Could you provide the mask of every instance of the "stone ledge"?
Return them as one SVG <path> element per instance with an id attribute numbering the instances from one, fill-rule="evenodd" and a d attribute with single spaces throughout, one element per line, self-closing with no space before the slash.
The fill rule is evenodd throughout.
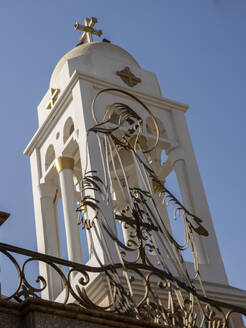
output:
<path id="1" fill-rule="evenodd" d="M 151 328 L 156 327 L 160 327 L 159 325 L 150 323 L 142 320 L 139 320 L 122 315 L 114 314 L 93 310 L 87 310 L 75 305 L 68 305 L 37 299 L 30 299 L 20 303 L 16 303 L 8 301 L 0 300 L 0 317 L 2 312 L 3 313 L 8 315 L 10 319 L 16 317 L 23 322 L 23 319 L 33 316 L 32 320 L 27 320 L 27 324 L 25 326 L 28 328 L 43 328 L 55 327 L 53 322 L 59 321 L 59 327 L 69 328 L 70 327 L 88 327 L 88 323 L 91 328 L 99 328 L 103 326 L 119 328 L 121 327 L 130 328 L 147 327 Z M 19 327 L 18 321 L 15 327 Z M 4 327 L 8 327 L 6 323 Z M 24 328 L 23 325 L 20 326 Z"/>

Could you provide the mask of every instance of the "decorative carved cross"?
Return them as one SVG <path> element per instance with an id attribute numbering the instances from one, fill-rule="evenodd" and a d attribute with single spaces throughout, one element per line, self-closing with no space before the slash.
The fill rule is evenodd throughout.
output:
<path id="1" fill-rule="evenodd" d="M 80 30 L 84 32 L 80 38 L 81 43 L 84 43 L 87 38 L 88 43 L 94 42 L 93 41 L 92 34 L 99 36 L 99 38 L 102 34 L 102 30 L 96 30 L 93 28 L 95 24 L 96 22 L 97 24 L 97 18 L 93 17 L 91 19 L 87 18 L 84 19 L 84 25 L 81 25 L 77 22 L 75 23 L 74 28 L 76 30 Z"/>
<path id="2" fill-rule="evenodd" d="M 46 106 L 46 109 L 51 109 L 56 101 L 59 93 L 60 91 L 60 89 L 56 89 L 50 88 L 50 99 Z"/>
<path id="3" fill-rule="evenodd" d="M 119 71 L 116 72 L 116 73 L 123 81 L 123 82 L 127 84 L 128 86 L 133 87 L 142 81 L 141 80 L 141 79 L 137 77 L 131 72 L 129 67 L 125 67 L 123 70 Z"/>

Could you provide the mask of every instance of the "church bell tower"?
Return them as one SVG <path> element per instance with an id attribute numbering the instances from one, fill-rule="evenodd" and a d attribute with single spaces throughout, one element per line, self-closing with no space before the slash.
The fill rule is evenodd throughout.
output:
<path id="1" fill-rule="evenodd" d="M 204 189 L 186 122 L 187 105 L 163 97 L 155 74 L 141 68 L 139 64 L 128 52 L 106 40 L 93 43 L 93 35 L 101 36 L 102 31 L 95 29 L 96 18 L 86 18 L 83 25 L 76 23 L 74 28 L 83 32 L 78 45 L 62 57 L 53 71 L 48 89 L 37 109 L 39 127 L 24 152 L 30 158 L 38 252 L 61 258 L 61 245 L 66 243 L 67 252 L 69 261 L 93 267 L 104 267 L 104 272 L 91 273 L 88 294 L 96 304 L 104 304 L 106 290 L 121 283 L 129 290 L 127 295 L 141 297 L 140 268 L 154 267 L 156 276 L 161 270 L 191 288 L 195 287 L 222 300 L 239 302 L 228 282 L 218 244 Z M 59 301 L 65 287 L 47 263 L 40 263 L 39 270 L 48 283 L 48 288 L 43 291 L 43 297 Z M 177 219 L 184 222 L 185 240 L 183 246 L 176 242 L 173 234 L 169 206 L 174 208 Z M 175 172 L 182 201 L 168 191 L 165 181 L 171 172 Z M 194 259 L 190 262 L 182 261 L 182 251 L 190 246 Z M 64 220 L 66 241 L 61 238 L 60 220 Z M 78 274 L 72 272 L 70 279 L 74 284 Z M 58 202 L 62 202 L 62 210 L 57 210 Z M 166 162 L 160 162 L 164 151 Z M 167 297 L 164 290 L 160 298 Z"/>

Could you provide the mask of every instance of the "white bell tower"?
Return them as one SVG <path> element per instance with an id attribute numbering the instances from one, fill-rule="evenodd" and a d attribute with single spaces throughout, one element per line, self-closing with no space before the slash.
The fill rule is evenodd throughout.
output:
<path id="1" fill-rule="evenodd" d="M 163 97 L 155 74 L 141 68 L 137 61 L 125 50 L 106 41 L 93 43 L 92 34 L 101 35 L 101 31 L 94 30 L 95 18 L 85 20 L 85 26 L 75 23 L 75 28 L 83 31 L 80 44 L 63 56 L 57 64 L 51 77 L 49 88 L 38 107 L 39 128 L 23 153 L 30 156 L 38 251 L 57 257 L 61 257 L 61 244 L 58 220 L 57 204 L 59 197 L 62 202 L 68 257 L 70 261 L 94 266 L 121 261 L 115 241 L 101 228 L 99 220 L 94 219 L 95 227 L 86 230 L 86 240 L 81 239 L 79 230 L 77 209 L 82 196 L 80 185 L 84 175 L 93 172 L 102 180 L 106 177 L 112 182 L 107 185 L 111 197 L 103 200 L 98 189 L 88 191 L 85 195 L 94 199 L 100 199 L 100 210 L 105 219 L 104 226 L 109 227 L 116 236 L 121 228 L 125 245 L 132 238 L 131 229 L 127 229 L 123 221 L 119 227 L 115 222 L 114 216 L 123 211 L 128 203 L 122 195 L 128 187 L 149 188 L 153 195 L 157 209 L 162 217 L 166 230 L 171 234 L 171 227 L 166 206 L 159 198 L 160 187 L 152 178 L 152 186 L 141 167 L 141 162 L 148 163 L 163 184 L 171 171 L 175 171 L 184 206 L 188 212 L 202 219 L 202 226 L 197 222 L 197 232 L 194 236 L 197 248 L 200 275 L 208 292 L 224 301 L 228 300 L 240 304 L 234 290 L 229 286 L 202 182 L 186 122 L 185 114 L 188 109 L 187 105 Z M 139 107 L 145 129 L 138 141 L 143 150 L 155 148 L 143 156 L 132 140 L 132 145 L 139 157 L 129 157 L 120 147 L 113 149 L 105 138 L 92 133 L 88 134 L 89 129 L 102 122 L 101 128 L 108 119 L 114 124 L 108 105 L 125 103 L 134 110 Z M 48 289 L 43 292 L 44 298 L 55 299 L 63 290 L 61 280 L 53 278 L 54 273 L 49 268 L 47 264 L 41 263 L 40 272 L 48 280 Z M 96 210 L 80 203 L 85 226 L 91 223 Z M 161 242 L 158 248 L 168 263 L 173 251 L 173 247 Z M 85 263 L 84 244 L 88 244 L 90 259 Z M 189 275 L 194 276 L 193 263 L 186 263 Z M 161 153 L 164 149 L 168 160 L 161 167 Z M 169 266 L 179 275 L 176 260 Z M 123 161 L 117 159 L 114 164 L 113 158 L 117 156 L 117 148 Z M 108 169 L 102 165 L 102 157 L 109 163 Z M 135 101 L 134 97 L 140 100 L 150 111 L 146 110 L 142 105 Z M 127 179 L 129 186 L 121 183 L 121 179 Z M 159 143 L 155 145 L 156 132 L 159 136 Z M 92 112 L 93 99 L 95 107 Z"/>

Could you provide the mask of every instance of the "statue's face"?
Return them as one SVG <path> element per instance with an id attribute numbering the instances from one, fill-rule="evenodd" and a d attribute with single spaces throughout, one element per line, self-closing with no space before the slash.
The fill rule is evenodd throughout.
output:
<path id="1" fill-rule="evenodd" d="M 92 115 L 96 125 L 90 130 L 92 130 L 109 135 L 113 138 L 120 148 L 122 147 L 126 149 L 142 149 L 145 154 L 153 150 L 157 145 L 159 138 L 159 130 L 156 119 L 146 105 L 138 98 L 126 91 L 110 88 L 112 89 L 102 89 L 95 97 L 92 104 Z M 108 105 L 104 103 L 106 108 L 105 113 L 102 120 L 98 120 L 95 105 L 99 96 L 105 93 L 113 91 L 115 93 L 121 93 L 127 96 L 130 100 L 133 108 L 125 103 L 116 102 Z M 146 116 L 151 122 L 152 127 L 153 125 L 152 137 L 148 146 L 146 137 L 148 134 L 147 123 Z"/>
<path id="2" fill-rule="evenodd" d="M 136 143 L 141 136 L 143 132 L 142 127 L 142 120 L 140 116 L 131 108 L 127 105 L 122 103 L 114 103 L 107 106 L 106 112 L 104 118 L 104 123 L 103 125 L 107 132 L 111 131 L 111 133 L 120 143 L 125 144 L 130 144 L 133 148 L 133 143 Z"/>

